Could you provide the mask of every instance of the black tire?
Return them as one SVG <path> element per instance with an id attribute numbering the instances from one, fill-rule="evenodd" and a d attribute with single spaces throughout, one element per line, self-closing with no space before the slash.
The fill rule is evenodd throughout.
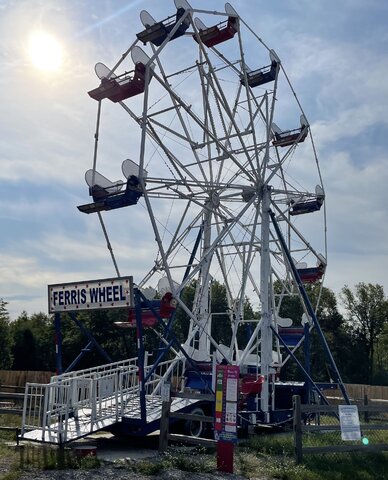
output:
<path id="1" fill-rule="evenodd" d="M 206 427 L 206 423 L 202 421 L 186 420 L 184 424 L 184 431 L 185 435 L 199 438 L 200 437 L 205 437 Z M 203 409 L 199 407 L 196 407 L 191 410 L 190 414 L 205 416 Z"/>

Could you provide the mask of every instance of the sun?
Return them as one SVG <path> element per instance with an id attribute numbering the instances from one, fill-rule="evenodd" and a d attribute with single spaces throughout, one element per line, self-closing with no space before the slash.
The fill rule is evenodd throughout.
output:
<path id="1" fill-rule="evenodd" d="M 28 46 L 29 56 L 34 66 L 43 71 L 49 71 L 54 72 L 59 70 L 62 64 L 63 56 L 63 51 L 61 45 L 51 34 L 39 31 L 40 32 L 34 32 L 30 37 Z"/>

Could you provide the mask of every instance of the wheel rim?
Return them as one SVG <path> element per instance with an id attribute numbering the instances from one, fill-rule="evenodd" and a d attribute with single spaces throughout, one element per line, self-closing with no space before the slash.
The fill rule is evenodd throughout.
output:
<path id="1" fill-rule="evenodd" d="M 120 104 L 140 133 L 131 138 L 131 150 L 140 163 L 140 171 L 148 172 L 141 203 L 147 211 L 156 243 L 155 263 L 138 286 L 156 285 L 160 278 L 167 277 L 171 291 L 191 321 L 186 350 L 201 360 L 209 360 L 210 346 L 219 347 L 213 339 L 208 305 L 210 301 L 209 286 L 214 278 L 225 284 L 228 307 L 226 311 L 233 333 L 229 351 L 223 351 L 229 360 L 238 358 L 238 329 L 244 327 L 244 301 L 248 296 L 256 309 L 264 309 L 260 299 L 264 217 L 263 198 L 269 192 L 268 205 L 275 213 L 290 250 L 296 261 L 315 263 L 319 252 L 326 254 L 326 233 L 324 209 L 313 219 L 314 228 L 307 228 L 315 237 L 312 243 L 305 231 L 310 219 L 290 217 L 290 204 L 302 197 L 313 198 L 315 185 L 322 185 L 317 157 L 311 135 L 303 142 L 285 147 L 273 145 L 274 120 L 294 128 L 304 112 L 282 68 L 272 83 L 256 90 L 247 86 L 247 64 L 254 66 L 257 57 L 264 65 L 273 54 L 244 22 L 240 22 L 240 31 L 234 39 L 214 49 L 209 49 L 189 38 L 181 38 L 157 50 L 149 44 L 145 49 L 152 62 L 147 69 L 145 93 Z M 295 293 L 290 270 L 273 229 L 269 223 L 269 249 L 271 282 L 278 280 L 281 289 L 269 299 L 273 312 L 278 312 L 283 299 Z M 197 282 L 193 309 L 181 299 L 181 292 L 193 280 Z M 260 331 L 256 330 L 256 338 L 245 354 L 260 351 Z M 254 55 L 250 59 L 244 49 L 251 42 L 255 43 Z M 215 23 L 218 17 L 208 11 L 207 18 L 209 24 Z M 285 107 L 278 107 L 281 98 L 286 98 Z M 313 234 L 320 226 L 321 239 Z M 289 99 L 297 99 L 292 107 Z"/>

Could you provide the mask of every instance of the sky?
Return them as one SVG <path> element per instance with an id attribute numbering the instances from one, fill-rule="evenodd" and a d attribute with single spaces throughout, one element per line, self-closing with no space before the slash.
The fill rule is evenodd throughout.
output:
<path id="1" fill-rule="evenodd" d="M 47 285 L 116 276 L 97 216 L 80 214 L 75 206 L 89 201 L 84 172 L 92 166 L 97 103 L 86 94 L 98 85 L 93 66 L 99 61 L 113 66 L 142 29 L 139 14 L 145 8 L 158 20 L 175 13 L 174 3 L 168 0 L 0 0 L 0 223 L 0 298 L 6 301 L 11 320 L 25 310 L 28 314 L 47 311 Z M 388 3 L 379 0 L 274 0 L 233 0 L 232 6 L 265 43 L 277 52 L 308 118 L 314 138 L 326 193 L 328 252 L 328 264 L 325 285 L 338 293 L 344 285 L 354 286 L 359 282 L 379 283 L 388 291 L 388 167 L 388 28 Z M 142 237 L 142 220 L 115 212 L 106 222 L 123 274 L 134 274 L 135 280 L 152 265 L 147 246 L 152 239 Z M 55 70 L 38 68 L 33 61 L 29 47 L 31 36 L 37 30 L 54 36 L 62 49 L 62 64 Z M 109 146 L 130 148 L 130 137 L 117 130 L 109 131 Z M 223 11 L 223 2 L 212 0 L 190 0 L 193 8 Z M 119 114 L 110 121 L 123 123 L 127 120 Z"/>

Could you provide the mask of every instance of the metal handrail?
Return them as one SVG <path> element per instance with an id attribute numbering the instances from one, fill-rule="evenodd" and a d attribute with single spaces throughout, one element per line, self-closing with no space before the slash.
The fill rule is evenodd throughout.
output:
<path id="1" fill-rule="evenodd" d="M 64 443 L 72 439 L 69 434 L 73 420 L 80 418 L 80 412 L 90 412 L 82 416 L 91 433 L 97 428 L 97 423 L 109 418 L 117 420 L 122 416 L 124 411 L 123 407 L 130 397 L 138 395 L 139 386 L 137 381 L 138 367 L 136 358 L 110 364 L 52 377 L 50 384 L 27 383 L 25 393 L 21 437 L 29 430 L 39 430 L 42 441 L 53 438 L 59 443 Z"/>

